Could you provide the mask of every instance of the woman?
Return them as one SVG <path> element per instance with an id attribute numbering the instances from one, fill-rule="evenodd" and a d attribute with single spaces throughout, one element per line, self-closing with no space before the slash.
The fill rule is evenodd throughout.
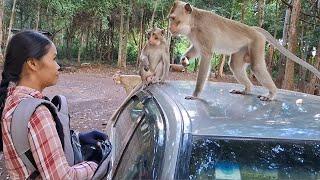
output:
<path id="1" fill-rule="evenodd" d="M 28 170 L 15 150 L 10 133 L 10 128 L 13 112 L 21 100 L 28 98 L 44 98 L 42 92 L 45 88 L 57 84 L 59 66 L 56 61 L 57 50 L 54 44 L 45 36 L 37 32 L 31 31 L 23 31 L 13 36 L 8 44 L 0 88 L 0 105 L 1 123 L 3 143 L 3 150 L 6 167 L 11 179 L 26 179 L 30 177 L 40 179 L 90 179 L 93 175 L 102 157 L 98 155 L 91 157 L 90 161 L 86 161 L 75 165 L 71 167 L 68 164 L 56 129 L 56 125 L 50 112 L 46 106 L 42 105 L 37 108 L 31 117 L 28 124 L 29 131 L 28 138 L 33 158 L 36 164 L 39 173 L 34 177 L 34 174 Z M 92 143 L 97 142 L 97 139 L 105 140 L 107 136 L 94 130 L 93 132 L 81 134 L 80 139 L 81 144 Z"/>

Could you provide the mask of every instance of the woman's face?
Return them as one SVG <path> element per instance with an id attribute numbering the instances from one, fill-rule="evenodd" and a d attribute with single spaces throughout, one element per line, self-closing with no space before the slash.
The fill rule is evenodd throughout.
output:
<path id="1" fill-rule="evenodd" d="M 47 54 L 46 54 L 40 59 L 39 64 L 40 67 L 38 73 L 37 72 L 38 78 L 38 79 L 43 89 L 50 86 L 55 85 L 57 82 L 59 73 L 58 71 L 60 67 L 57 63 L 56 60 L 57 51 L 55 45 L 52 43 L 49 48 Z"/>

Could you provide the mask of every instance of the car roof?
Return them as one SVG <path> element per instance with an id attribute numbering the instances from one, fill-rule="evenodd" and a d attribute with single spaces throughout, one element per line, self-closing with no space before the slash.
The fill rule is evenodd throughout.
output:
<path id="1" fill-rule="evenodd" d="M 201 94 L 199 100 L 186 100 L 184 96 L 191 95 L 195 87 L 195 81 L 170 81 L 162 85 L 151 86 L 150 91 L 157 91 L 158 95 L 164 93 L 171 97 L 177 103 L 181 109 L 186 111 L 191 121 L 191 133 L 195 135 L 201 135 L 229 137 L 262 138 L 288 139 L 305 140 L 319 140 L 320 136 L 320 97 L 312 95 L 297 92 L 282 90 L 278 90 L 276 100 L 270 102 L 260 101 L 256 96 L 268 94 L 267 88 L 255 86 L 251 95 L 238 95 L 229 93 L 230 90 L 235 89 L 241 90 L 245 87 L 241 85 L 232 83 L 208 82 Z"/>

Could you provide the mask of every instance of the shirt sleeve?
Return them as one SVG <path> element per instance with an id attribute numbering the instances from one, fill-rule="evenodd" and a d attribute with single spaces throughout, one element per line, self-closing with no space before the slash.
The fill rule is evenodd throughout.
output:
<path id="1" fill-rule="evenodd" d="M 29 129 L 28 138 L 33 156 L 40 174 L 43 179 L 91 179 L 98 165 L 94 162 L 88 161 L 83 162 L 70 167 L 67 161 L 58 135 L 53 117 L 47 107 L 41 104 L 36 110 L 31 117 L 28 126 Z"/>

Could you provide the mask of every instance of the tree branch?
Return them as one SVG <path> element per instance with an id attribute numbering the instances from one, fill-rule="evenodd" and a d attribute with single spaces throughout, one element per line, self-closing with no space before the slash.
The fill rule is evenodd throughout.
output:
<path id="1" fill-rule="evenodd" d="M 318 26 L 317 25 L 317 24 L 307 21 L 301 18 L 299 18 L 299 20 L 310 25 Z"/>

